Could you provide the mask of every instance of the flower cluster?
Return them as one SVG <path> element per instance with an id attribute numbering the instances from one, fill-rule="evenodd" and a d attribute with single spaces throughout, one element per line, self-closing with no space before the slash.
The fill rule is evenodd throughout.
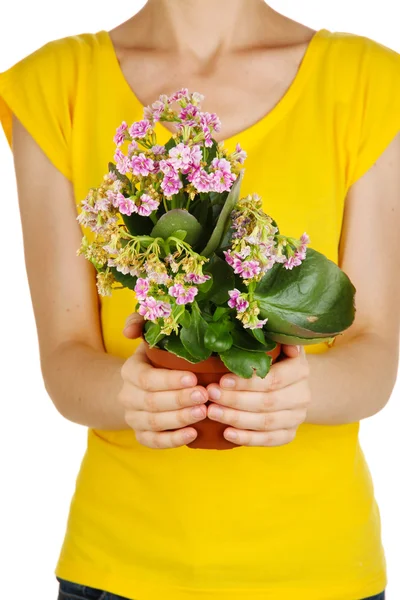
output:
<path id="1" fill-rule="evenodd" d="M 260 328 L 267 322 L 258 320 L 257 316 L 260 312 L 256 301 L 253 300 L 252 295 L 255 285 L 275 263 L 282 263 L 285 268 L 290 270 L 299 265 L 306 257 L 306 247 L 310 241 L 306 233 L 301 236 L 300 240 L 280 235 L 270 216 L 263 212 L 261 199 L 256 193 L 241 199 L 232 213 L 232 227 L 233 231 L 231 248 L 224 252 L 226 262 L 231 266 L 235 273 L 243 280 L 243 284 L 249 289 L 248 293 L 242 293 L 236 288 L 230 292 L 229 306 L 236 309 L 238 318 L 245 328 Z"/>

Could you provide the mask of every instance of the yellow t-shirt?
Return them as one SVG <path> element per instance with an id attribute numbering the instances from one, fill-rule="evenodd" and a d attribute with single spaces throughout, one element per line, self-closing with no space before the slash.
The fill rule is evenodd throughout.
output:
<path id="1" fill-rule="evenodd" d="M 138 600 L 353 600 L 379 593 L 386 585 L 385 562 L 381 544 L 380 521 L 370 476 L 358 439 L 358 423 L 339 426 L 302 425 L 293 444 L 274 448 L 238 448 L 228 451 L 193 450 L 186 447 L 158 452 L 140 445 L 131 430 L 114 432 L 89 429 L 87 447 L 72 500 L 66 535 L 56 571 L 59 577 Z M 225 142 L 230 151 L 238 141 L 248 153 L 242 195 L 255 192 L 263 196 L 264 206 L 286 234 L 297 237 L 307 230 L 313 247 L 337 263 L 345 197 L 351 185 L 369 169 L 400 129 L 400 56 L 382 45 L 358 36 L 319 30 L 312 40 L 293 84 L 275 108 L 259 122 Z M 90 188 L 99 184 L 114 153 L 113 135 L 120 122 L 140 120 L 143 108 L 122 76 L 108 33 L 101 32 L 52 41 L 0 76 L 0 116 L 10 143 L 12 110 L 58 169 L 73 183 L 77 204 Z M 122 337 L 124 321 L 135 305 L 132 292 L 125 290 L 101 301 L 101 316 L 106 351 L 125 358 L 132 354 L 137 344 Z M 157 129 L 159 143 L 165 143 L 171 134 L 159 123 Z M 321 353 L 329 349 L 325 344 L 307 348 L 307 352 Z"/>

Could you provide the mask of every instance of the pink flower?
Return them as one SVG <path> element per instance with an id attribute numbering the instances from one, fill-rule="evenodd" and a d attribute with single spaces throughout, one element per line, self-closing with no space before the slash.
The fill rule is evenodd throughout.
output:
<path id="1" fill-rule="evenodd" d="M 161 184 L 161 187 L 164 192 L 165 196 L 169 197 L 179 192 L 179 191 L 183 186 L 182 182 L 179 177 L 169 176 L 165 176 Z"/>
<path id="2" fill-rule="evenodd" d="M 122 174 L 127 174 L 125 173 L 130 172 L 131 162 L 129 158 L 123 154 L 121 150 L 118 147 L 115 152 L 114 159 L 116 163 L 116 167 L 118 171 Z"/>
<path id="3" fill-rule="evenodd" d="M 161 172 L 170 177 L 177 177 L 180 175 L 179 174 L 171 160 L 164 160 L 166 159 L 159 161 L 159 168 Z"/>
<path id="4" fill-rule="evenodd" d="M 133 123 L 133 124 L 129 129 L 129 133 L 133 139 L 137 139 L 144 138 L 147 134 L 149 130 L 152 126 L 151 122 L 147 119 L 143 119 L 143 120 Z"/>
<path id="5" fill-rule="evenodd" d="M 117 208 L 118 206 L 118 193 L 111 191 L 113 190 L 108 190 L 106 193 L 107 198 L 114 208 Z"/>
<path id="6" fill-rule="evenodd" d="M 146 299 L 149 289 L 149 282 L 147 279 L 139 278 L 138 277 L 134 290 L 139 301 L 142 301 Z"/>
<path id="7" fill-rule="evenodd" d="M 303 233 L 300 239 L 301 243 L 304 245 L 310 244 L 310 239 L 307 233 Z"/>
<path id="8" fill-rule="evenodd" d="M 236 150 L 233 156 L 235 159 L 239 164 L 243 164 L 245 160 L 247 157 L 247 153 L 243 150 L 242 149 L 239 143 L 236 146 Z"/>
<path id="9" fill-rule="evenodd" d="M 207 192 L 211 191 L 212 187 L 212 183 L 211 176 L 203 169 L 199 168 L 189 175 L 188 179 L 199 192 Z"/>
<path id="10" fill-rule="evenodd" d="M 170 149 L 169 154 L 169 162 L 176 170 L 182 167 L 188 166 L 190 164 L 192 156 L 191 155 L 191 148 L 183 143 L 179 143 L 178 145 Z"/>
<path id="11" fill-rule="evenodd" d="M 125 135 L 128 128 L 127 122 L 123 122 L 117 129 L 114 138 L 114 143 L 118 146 L 120 146 L 125 140 Z"/>
<path id="12" fill-rule="evenodd" d="M 202 153 L 201 149 L 199 145 L 193 145 L 191 149 L 191 164 L 196 167 L 199 166 L 202 159 Z"/>
<path id="13" fill-rule="evenodd" d="M 260 264 L 254 260 L 244 261 L 238 270 L 235 269 L 235 273 L 239 274 L 245 279 L 251 279 L 257 276 L 261 271 Z"/>
<path id="14" fill-rule="evenodd" d="M 150 121 L 153 122 L 159 121 L 165 109 L 165 105 L 166 103 L 161 100 L 165 96 L 161 96 L 159 100 L 156 101 L 150 106 L 145 107 L 144 112 L 144 118 Z"/>
<path id="15" fill-rule="evenodd" d="M 170 296 L 176 298 L 176 305 L 182 305 L 193 302 L 195 297 L 199 290 L 195 287 L 191 287 L 186 289 L 182 284 L 175 284 L 169 288 L 168 292 Z"/>
<path id="16" fill-rule="evenodd" d="M 214 113 L 205 112 L 201 114 L 200 123 L 206 133 L 207 130 L 212 131 L 219 132 L 221 128 L 221 122 L 218 116 Z"/>
<path id="17" fill-rule="evenodd" d="M 243 298 L 238 298 L 236 306 L 236 309 L 238 313 L 244 312 L 248 309 L 249 305 L 249 302 Z"/>
<path id="18" fill-rule="evenodd" d="M 234 262 L 234 258 L 232 255 L 231 250 L 230 250 L 222 252 L 224 253 L 226 262 L 231 266 L 233 266 Z"/>
<path id="19" fill-rule="evenodd" d="M 154 165 L 154 161 L 146 156 L 143 152 L 138 155 L 133 157 L 131 160 L 132 171 L 134 175 L 138 176 L 140 175 L 145 176 L 149 175 L 149 173 L 153 171 Z"/>
<path id="20" fill-rule="evenodd" d="M 200 284 L 201 284 L 210 279 L 210 275 L 200 275 L 193 273 L 188 273 L 187 275 L 186 273 L 184 280 L 189 283 Z"/>
<path id="21" fill-rule="evenodd" d="M 254 317 L 246 324 L 243 325 L 244 328 L 255 329 L 261 329 L 265 325 L 268 320 L 267 318 L 263 320 L 260 320 L 256 317 Z"/>
<path id="22" fill-rule="evenodd" d="M 172 308 L 169 303 L 157 301 L 154 297 L 148 296 L 141 304 L 138 312 L 147 320 L 155 321 L 159 318 L 163 318 L 168 317 L 171 313 Z"/>
<path id="23" fill-rule="evenodd" d="M 295 253 L 295 255 L 289 257 L 284 264 L 284 266 L 287 270 L 291 270 L 295 267 L 300 266 L 302 262 L 301 258 L 299 257 L 297 253 Z"/>
<path id="24" fill-rule="evenodd" d="M 181 110 L 179 114 L 179 118 L 183 121 L 184 125 L 192 127 L 196 126 L 197 122 L 197 117 L 199 116 L 200 112 L 198 108 L 192 104 L 189 104 Z"/>
<path id="25" fill-rule="evenodd" d="M 204 99 L 204 95 L 201 94 L 197 92 L 194 92 L 192 95 L 192 102 L 199 103 L 201 103 Z"/>
<path id="26" fill-rule="evenodd" d="M 238 289 L 235 288 L 235 289 L 228 291 L 229 297 L 230 295 L 230 299 L 228 302 L 228 306 L 231 308 L 236 308 L 237 302 L 238 299 L 241 293 Z"/>
<path id="27" fill-rule="evenodd" d="M 154 155 L 157 156 L 162 156 L 165 152 L 165 147 L 160 145 L 154 145 L 151 149 Z"/>
<path id="28" fill-rule="evenodd" d="M 168 102 L 171 103 L 176 102 L 183 99 L 189 101 L 189 92 L 187 88 L 182 88 L 182 89 L 176 92 L 172 95 L 169 97 Z"/>
<path id="29" fill-rule="evenodd" d="M 210 183 L 212 191 L 216 192 L 221 193 L 225 191 L 229 191 L 231 189 L 232 185 L 236 178 L 236 175 L 226 171 L 218 170 L 210 174 L 211 179 L 211 183 Z"/>
<path id="30" fill-rule="evenodd" d="M 120 192 L 119 194 L 118 192 L 116 201 L 120 213 L 129 216 L 134 212 L 137 212 L 137 208 L 134 202 L 129 198 L 124 197 Z"/>
<path id="31" fill-rule="evenodd" d="M 107 198 L 101 198 L 96 201 L 94 208 L 97 211 L 105 211 L 109 209 L 110 201 L 107 196 Z"/>
<path id="32" fill-rule="evenodd" d="M 159 207 L 159 203 L 150 196 L 148 194 L 144 194 L 140 197 L 140 202 L 142 203 L 138 206 L 137 211 L 139 215 L 144 216 L 148 216 L 155 210 Z"/>
<path id="33" fill-rule="evenodd" d="M 221 171 L 230 173 L 231 171 L 231 163 L 227 160 L 223 158 L 219 158 L 217 157 L 215 158 L 214 158 L 211 164 L 212 168 L 216 170 L 221 170 Z"/>

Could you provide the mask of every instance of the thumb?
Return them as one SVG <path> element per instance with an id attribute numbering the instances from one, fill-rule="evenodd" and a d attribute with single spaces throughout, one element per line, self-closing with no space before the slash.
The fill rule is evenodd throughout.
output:
<path id="1" fill-rule="evenodd" d="M 296 358 L 300 355 L 302 354 L 303 350 L 301 346 L 291 345 L 282 345 L 282 352 L 289 358 Z"/>
<path id="2" fill-rule="evenodd" d="M 133 313 L 128 316 L 123 331 L 124 336 L 130 339 L 135 339 L 139 338 L 142 334 L 144 319 L 142 316 L 137 313 Z"/>

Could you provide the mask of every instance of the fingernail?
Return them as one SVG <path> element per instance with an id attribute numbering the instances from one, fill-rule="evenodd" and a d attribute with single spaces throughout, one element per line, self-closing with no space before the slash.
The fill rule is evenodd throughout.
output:
<path id="1" fill-rule="evenodd" d="M 229 431 L 225 431 L 224 434 L 225 438 L 232 441 L 236 441 L 238 439 L 238 435 L 235 431 L 227 430 Z"/>
<path id="2" fill-rule="evenodd" d="M 194 407 L 196 408 L 192 408 L 191 411 L 192 416 L 196 418 L 200 418 L 204 416 L 204 412 L 201 407 Z"/>
<path id="3" fill-rule="evenodd" d="M 296 347 L 299 354 L 300 354 L 301 350 L 301 346 L 299 345 L 296 346 Z"/>
<path id="4" fill-rule="evenodd" d="M 188 442 L 193 440 L 196 436 L 197 435 L 193 432 L 185 432 L 184 435 L 184 440 Z"/>
<path id="5" fill-rule="evenodd" d="M 223 410 L 221 407 L 215 406 L 211 406 L 209 412 L 209 416 L 217 419 L 221 418 L 223 415 Z"/>
<path id="6" fill-rule="evenodd" d="M 203 403 L 204 401 L 204 397 L 202 393 L 198 390 L 194 390 L 196 391 L 192 392 L 191 397 L 192 400 L 197 403 Z"/>
<path id="7" fill-rule="evenodd" d="M 208 392 L 210 397 L 214 400 L 219 400 L 221 396 L 221 392 L 219 388 L 217 387 L 213 387 L 208 390 Z"/>
<path id="8" fill-rule="evenodd" d="M 190 387 L 194 385 L 194 382 L 192 376 L 188 375 L 184 375 L 181 379 L 181 384 L 185 387 Z"/>
<path id="9" fill-rule="evenodd" d="M 222 387 L 229 388 L 234 388 L 235 386 L 235 380 L 231 378 L 227 377 L 229 378 L 224 378 L 221 382 Z"/>

